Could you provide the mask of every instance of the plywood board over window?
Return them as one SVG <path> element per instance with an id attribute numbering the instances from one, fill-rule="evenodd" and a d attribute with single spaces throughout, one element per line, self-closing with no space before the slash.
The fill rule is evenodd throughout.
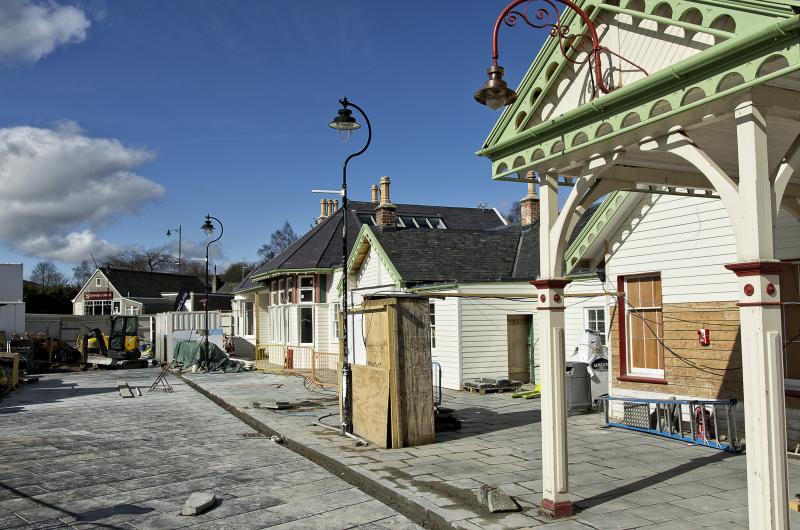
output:
<path id="1" fill-rule="evenodd" d="M 659 273 L 636 276 L 626 277 L 624 293 L 625 298 L 626 328 L 627 373 L 630 375 L 660 379 L 664 379 L 664 350 L 663 343 L 664 331 L 661 280 Z"/>

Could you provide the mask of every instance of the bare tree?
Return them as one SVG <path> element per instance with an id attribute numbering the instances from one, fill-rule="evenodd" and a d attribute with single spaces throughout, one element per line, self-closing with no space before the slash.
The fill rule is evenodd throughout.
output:
<path id="1" fill-rule="evenodd" d="M 72 268 L 72 280 L 73 284 L 80 288 L 88 281 L 92 274 L 93 270 L 90 266 L 88 260 L 83 260 L 80 264 L 76 265 Z"/>
<path id="2" fill-rule="evenodd" d="M 108 257 L 104 260 L 104 265 L 109 267 L 152 272 L 177 272 L 177 262 L 174 256 L 168 253 L 165 246 L 146 249 L 143 247 L 137 250 L 132 249 L 123 251 Z"/>
<path id="3" fill-rule="evenodd" d="M 292 244 L 298 237 L 287 220 L 284 224 L 280 229 L 273 232 L 270 237 L 270 242 L 262 245 L 257 252 L 259 256 L 263 261 L 267 261 L 275 257 Z"/>
<path id="4" fill-rule="evenodd" d="M 247 274 L 252 270 L 255 264 L 243 260 L 243 261 L 230 264 L 221 276 L 226 284 L 230 283 L 237 284 L 242 281 Z"/>
<path id="5" fill-rule="evenodd" d="M 31 271 L 30 280 L 33 283 L 43 287 L 48 287 L 63 286 L 67 284 L 67 277 L 60 271 L 58 269 L 52 260 L 38 262 Z"/>

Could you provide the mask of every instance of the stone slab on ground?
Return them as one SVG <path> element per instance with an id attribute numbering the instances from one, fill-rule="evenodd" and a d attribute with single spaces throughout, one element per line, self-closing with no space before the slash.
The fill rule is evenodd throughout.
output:
<path id="1" fill-rule="evenodd" d="M 141 529 L 197 527 L 216 528 L 314 527 L 327 517 L 344 528 L 348 520 L 378 527 L 418 528 L 416 524 L 305 458 L 263 437 L 249 438 L 255 431 L 183 383 L 171 378 L 174 393 L 151 392 L 135 399 L 120 399 L 117 384 L 120 371 L 44 374 L 38 384 L 15 391 L 0 403 L 0 528 L 137 528 Z M 220 498 L 216 508 L 191 518 L 179 515 L 185 500 L 194 492 L 214 493 Z M 124 379 L 133 387 L 147 388 L 158 375 L 158 369 L 124 370 Z"/>
<path id="2" fill-rule="evenodd" d="M 218 499 L 213 492 L 193 492 L 185 502 L 181 510 L 181 515 L 186 516 L 196 516 L 207 511 L 216 505 Z"/>
<path id="3" fill-rule="evenodd" d="M 258 373 L 236 374 L 192 374 L 185 377 L 230 410 L 286 438 L 286 446 L 298 451 L 309 450 L 312 458 L 329 461 L 352 483 L 383 487 L 396 497 L 392 504 L 405 509 L 407 513 L 424 514 L 430 524 L 460 528 L 519 528 L 545 526 L 549 529 L 581 529 L 614 527 L 615 521 L 627 528 L 696 528 L 703 521 L 740 521 L 746 506 L 745 457 L 629 431 L 602 427 L 599 415 L 581 415 L 568 417 L 571 496 L 576 508 L 575 516 L 557 522 L 540 515 L 537 507 L 541 499 L 541 438 L 538 400 L 513 399 L 507 394 L 472 394 L 444 390 L 444 405 L 455 410 L 462 423 L 461 431 L 438 433 L 434 444 L 419 447 L 396 449 L 354 446 L 353 441 L 323 427 L 313 425 L 320 417 L 331 426 L 337 423 L 338 405 L 335 391 L 306 389 L 300 377 Z M 515 498 L 522 510 L 518 513 L 488 515 L 476 502 L 481 484 L 494 486 Z M 278 400 L 294 403 L 308 402 L 299 412 L 252 409 L 253 400 L 264 403 Z M 800 492 L 800 461 L 789 459 L 790 493 Z M 800 528 L 800 513 L 790 512 L 791 524 Z M 702 496 L 706 502 L 701 506 L 689 500 Z"/>

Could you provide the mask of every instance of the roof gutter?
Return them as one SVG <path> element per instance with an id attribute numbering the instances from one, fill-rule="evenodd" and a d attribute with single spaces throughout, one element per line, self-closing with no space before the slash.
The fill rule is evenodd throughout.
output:
<path id="1" fill-rule="evenodd" d="M 710 72 L 723 68 L 733 63 L 745 62 L 750 56 L 763 54 L 764 47 L 774 47 L 776 43 L 790 40 L 797 37 L 796 33 L 800 32 L 800 14 L 789 18 L 770 24 L 759 30 L 729 40 L 619 89 L 596 100 L 572 109 L 558 117 L 542 123 L 521 133 L 515 137 L 478 151 L 476 155 L 489 157 L 517 151 L 534 139 L 545 140 L 566 129 L 572 130 L 590 123 L 599 115 L 615 113 L 653 98 L 651 94 L 669 91 L 677 83 L 707 76 Z"/>

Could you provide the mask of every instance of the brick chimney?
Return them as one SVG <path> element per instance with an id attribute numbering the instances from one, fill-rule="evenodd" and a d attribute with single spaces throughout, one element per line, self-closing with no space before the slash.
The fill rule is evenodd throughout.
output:
<path id="1" fill-rule="evenodd" d="M 379 201 L 380 195 L 379 189 L 378 185 L 373 184 L 371 187 L 371 201 L 372 203 L 377 205 Z"/>
<path id="2" fill-rule="evenodd" d="M 397 218 L 395 205 L 390 202 L 390 180 L 388 176 L 383 176 L 380 180 L 380 203 L 375 209 L 376 224 L 379 226 L 396 226 L 396 220 Z"/>
<path id="3" fill-rule="evenodd" d="M 528 226 L 539 220 L 540 214 L 540 200 L 535 192 L 534 183 L 529 181 L 528 186 L 528 192 L 526 196 L 520 200 L 520 222 L 522 226 Z"/>

